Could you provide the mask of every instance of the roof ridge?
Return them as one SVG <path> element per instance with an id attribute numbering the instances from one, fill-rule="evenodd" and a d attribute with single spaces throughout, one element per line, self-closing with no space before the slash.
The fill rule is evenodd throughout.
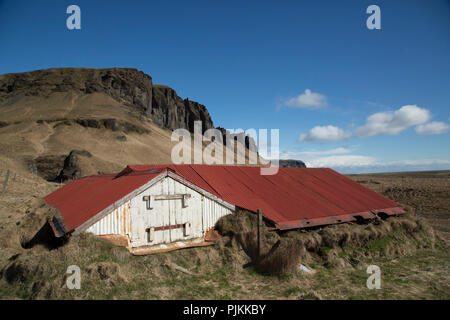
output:
<path id="1" fill-rule="evenodd" d="M 213 190 L 221 197 L 222 197 L 221 193 L 220 193 L 209 183 L 205 179 L 205 178 L 201 177 L 203 176 L 199 174 L 192 165 L 191 163 L 190 165 L 189 165 L 196 174 Z"/>

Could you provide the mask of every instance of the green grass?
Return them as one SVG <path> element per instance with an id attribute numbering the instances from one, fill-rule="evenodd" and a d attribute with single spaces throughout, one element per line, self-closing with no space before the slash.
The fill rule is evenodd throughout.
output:
<path id="1" fill-rule="evenodd" d="M 383 252 L 388 246 L 394 242 L 394 238 L 391 236 L 384 236 L 378 239 L 374 240 L 373 240 L 368 243 L 368 248 L 370 251 Z"/>

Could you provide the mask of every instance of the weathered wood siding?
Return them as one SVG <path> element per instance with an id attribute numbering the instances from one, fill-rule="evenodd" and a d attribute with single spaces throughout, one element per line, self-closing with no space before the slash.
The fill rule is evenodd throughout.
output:
<path id="1" fill-rule="evenodd" d="M 89 227 L 85 232 L 90 232 L 96 235 L 118 234 L 119 235 L 127 235 L 131 234 L 131 212 L 130 207 L 131 203 L 132 202 L 128 201 L 122 205 L 106 216 Z"/>
<path id="2" fill-rule="evenodd" d="M 203 237 L 205 232 L 214 226 L 219 218 L 234 211 L 169 177 L 166 177 L 115 210 L 88 228 L 87 231 L 98 235 L 117 234 L 130 236 L 132 247 L 146 246 L 185 240 Z M 173 199 L 163 197 L 169 195 L 189 195 L 185 206 L 181 198 Z M 144 197 L 153 196 L 149 209 Z M 171 229 L 157 230 L 162 227 L 171 227 Z M 190 224 L 186 228 L 186 223 Z"/>

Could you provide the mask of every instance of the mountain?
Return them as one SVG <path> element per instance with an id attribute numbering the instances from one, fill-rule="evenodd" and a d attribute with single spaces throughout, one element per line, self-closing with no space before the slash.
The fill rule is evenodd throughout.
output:
<path id="1" fill-rule="evenodd" d="M 42 97 L 49 98 L 59 93 L 73 93 L 79 96 L 83 96 L 96 93 L 108 96 L 120 103 L 131 108 L 152 119 L 159 126 L 170 129 L 184 128 L 193 130 L 193 121 L 202 119 L 204 126 L 204 130 L 215 127 L 206 107 L 196 102 L 180 98 L 173 89 L 166 86 L 154 85 L 150 76 L 135 69 L 123 69 L 117 68 L 109 69 L 64 68 L 62 69 L 51 69 L 15 74 L 8 74 L 0 76 L 0 106 L 14 105 L 21 101 L 23 102 L 25 97 Z"/>
<path id="2" fill-rule="evenodd" d="M 32 172 L 48 180 L 64 180 L 77 178 L 86 175 L 119 171 L 127 164 L 154 163 L 171 163 L 171 151 L 176 142 L 171 141 L 172 130 L 183 127 L 193 133 L 194 121 L 201 120 L 203 124 L 203 131 L 214 127 L 210 114 L 205 106 L 197 102 L 180 98 L 172 88 L 166 86 L 153 84 L 150 76 L 135 69 L 122 68 L 100 69 L 76 68 L 59 68 L 12 74 L 0 75 L 0 168 Z"/>

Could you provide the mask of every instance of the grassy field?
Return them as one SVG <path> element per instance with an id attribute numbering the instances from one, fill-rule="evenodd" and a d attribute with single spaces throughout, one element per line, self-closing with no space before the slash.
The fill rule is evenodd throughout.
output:
<path id="1" fill-rule="evenodd" d="M 220 226 L 224 236 L 215 246 L 189 249 L 146 256 L 131 256 L 126 249 L 117 247 L 88 235 L 74 237 L 64 246 L 50 251 L 41 245 L 26 250 L 20 245 L 41 227 L 48 210 L 40 207 L 40 197 L 58 187 L 32 175 L 23 174 L 17 177 L 0 200 L 0 297 L 4 299 L 397 299 L 450 299 L 450 293 L 449 214 L 450 174 L 443 172 L 361 175 L 351 175 L 354 180 L 405 205 L 410 213 L 401 218 L 395 218 L 363 224 L 344 224 L 314 229 L 305 232 L 291 231 L 280 235 L 265 231 L 265 241 L 268 250 L 275 241 L 281 240 L 280 249 L 268 256 L 266 265 L 253 262 L 248 243 L 242 240 L 253 232 L 253 217 L 243 214 L 235 220 L 222 221 Z M 270 267 L 274 260 L 296 265 L 297 261 L 285 257 L 298 256 L 298 261 L 306 265 L 312 273 L 288 270 L 274 275 Z M 366 288 L 367 265 L 377 265 L 381 268 L 382 286 L 380 290 L 370 290 Z M 81 290 L 69 290 L 66 286 L 68 265 L 78 265 L 81 270 Z M 240 223 L 242 232 L 235 232 Z"/>
<path id="2" fill-rule="evenodd" d="M 351 178 L 365 186 L 390 198 L 404 205 L 411 207 L 418 215 L 423 217 L 438 231 L 440 235 L 450 241 L 450 171 L 430 171 L 426 172 L 387 173 L 368 175 L 350 175 Z"/>

